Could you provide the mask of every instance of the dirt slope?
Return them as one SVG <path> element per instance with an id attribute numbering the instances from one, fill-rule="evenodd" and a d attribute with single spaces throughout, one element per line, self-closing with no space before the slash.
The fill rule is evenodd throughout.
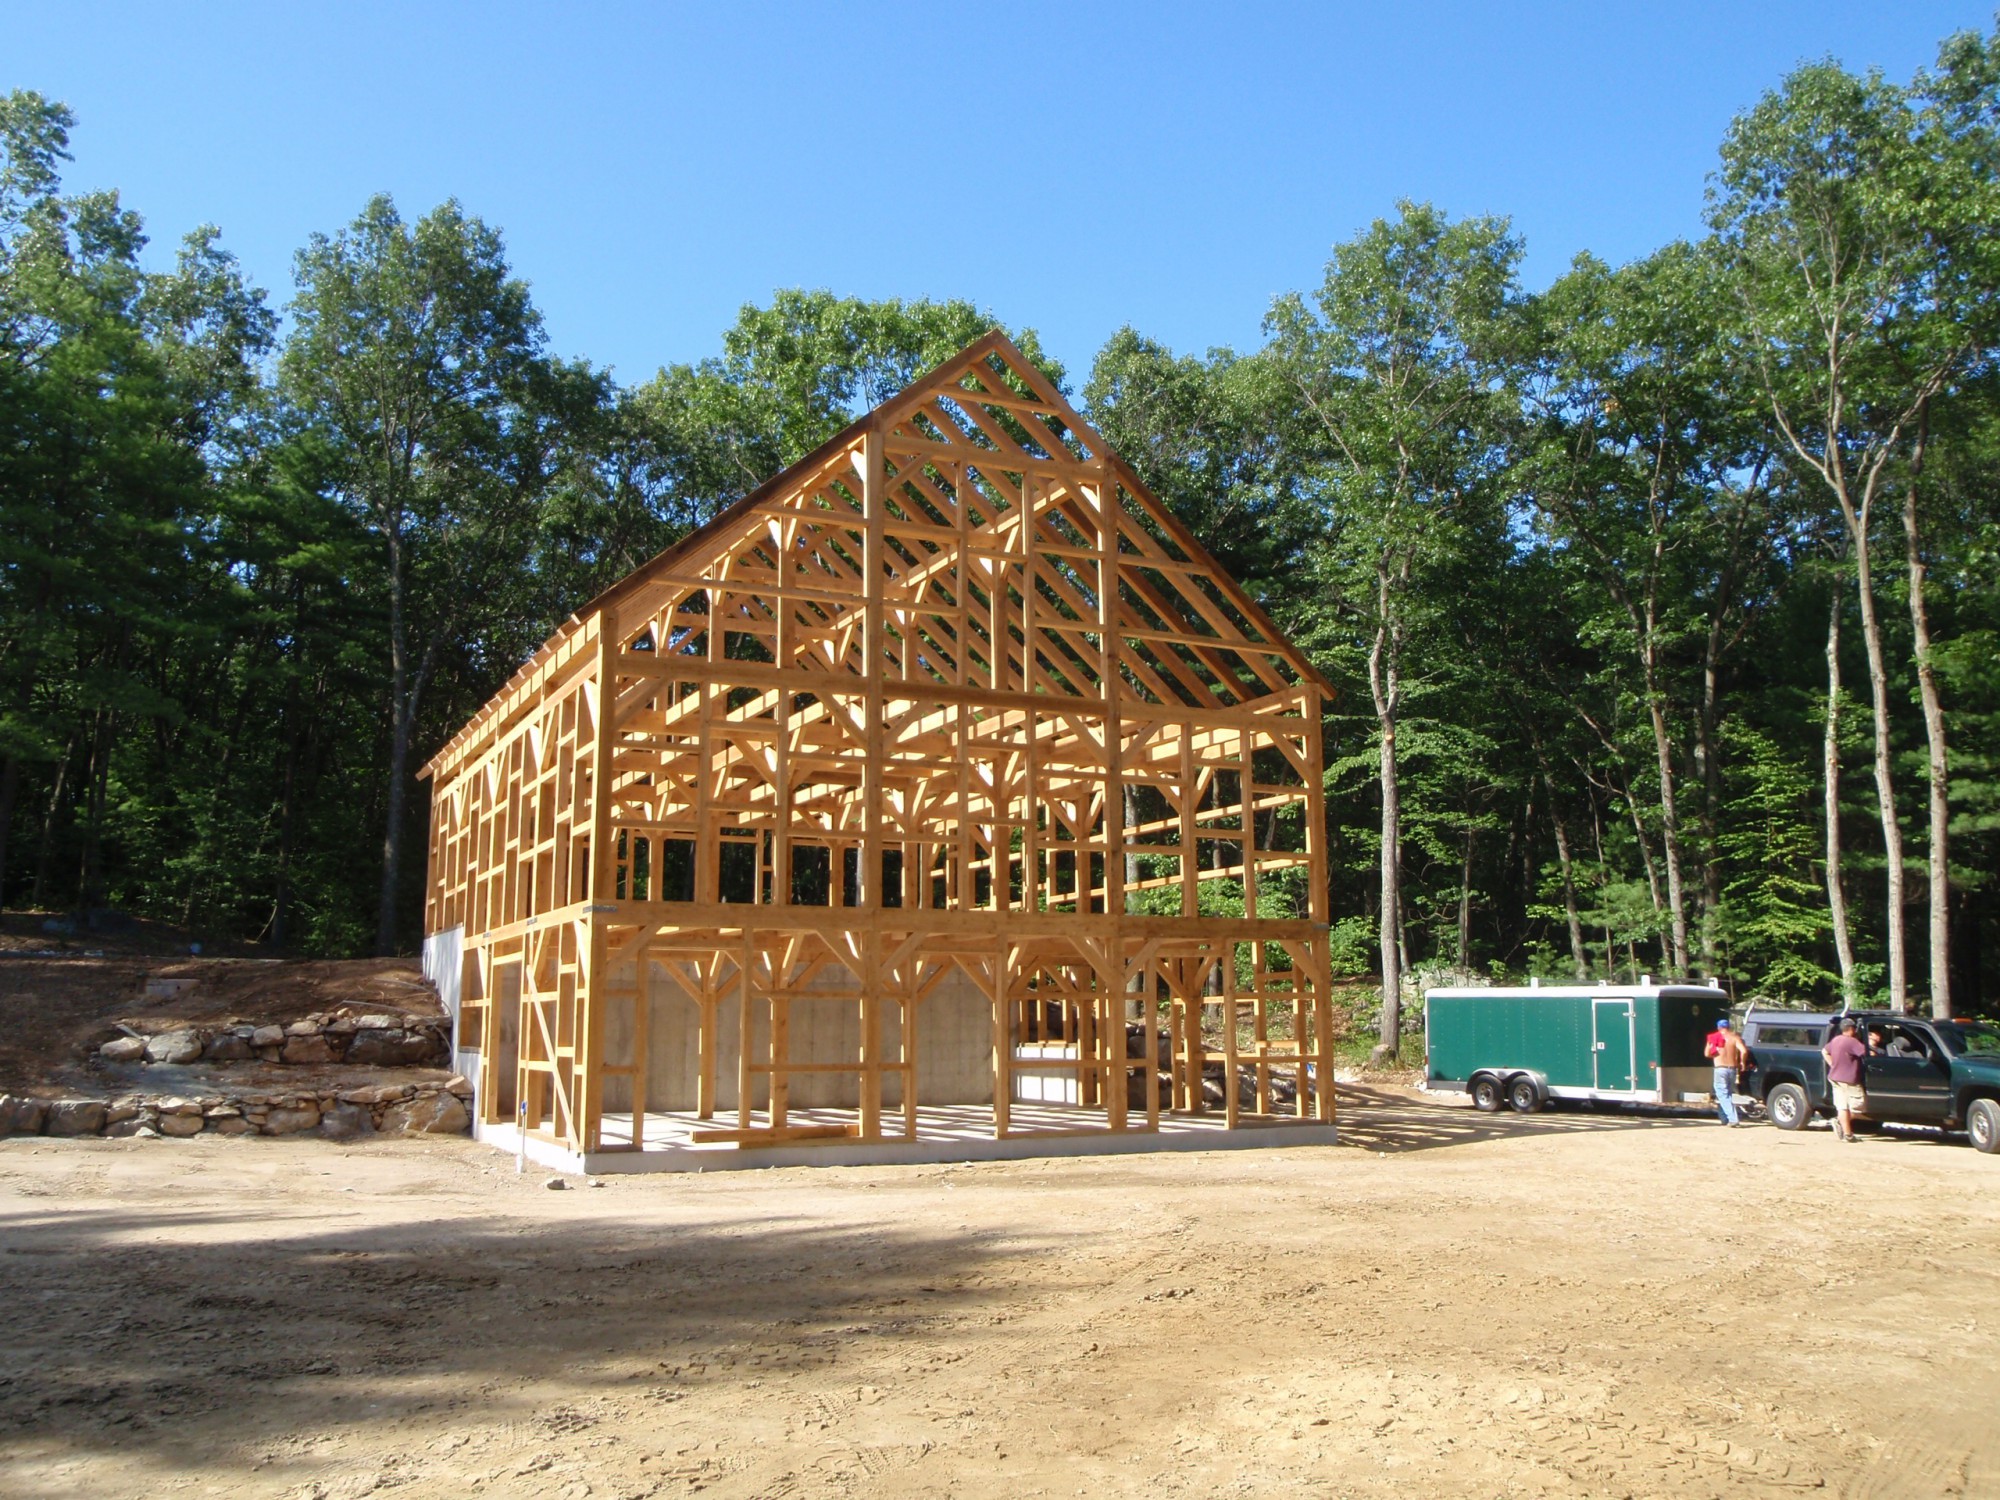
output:
<path id="1" fill-rule="evenodd" d="M 63 1074 L 77 1063 L 82 1052 L 110 1035 L 113 1020 L 139 1020 L 161 1030 L 171 1023 L 227 1022 L 234 1017 L 281 1024 L 342 1007 L 440 1015 L 437 995 L 411 959 L 295 960 L 189 954 L 182 934 L 147 924 L 128 924 L 115 933 L 51 935 L 40 931 L 42 918 L 10 913 L 0 925 L 0 1092 L 48 1094 L 64 1088 Z M 156 977 L 194 979 L 193 987 L 170 999 L 146 998 L 145 980 Z"/>

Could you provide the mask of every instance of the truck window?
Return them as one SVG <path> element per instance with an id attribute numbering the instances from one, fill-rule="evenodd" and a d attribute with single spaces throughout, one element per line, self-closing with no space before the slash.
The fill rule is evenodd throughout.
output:
<path id="1" fill-rule="evenodd" d="M 1929 1057 L 1931 1050 L 1921 1032 L 1906 1026 L 1889 1024 L 1871 1029 L 1871 1041 L 1879 1037 L 1879 1045 L 1872 1049 L 1885 1056 L 1921 1059 Z"/>
<path id="2" fill-rule="evenodd" d="M 1814 1026 L 1776 1025 L 1758 1025 L 1749 1039 L 1752 1045 L 1779 1046 L 1817 1047 L 1822 1044 L 1821 1028 Z"/>
<path id="3" fill-rule="evenodd" d="M 2000 1056 L 2000 1028 L 1989 1023 L 1962 1022 L 1936 1022 L 1937 1029 L 1947 1048 L 1955 1054 L 1991 1057 Z"/>

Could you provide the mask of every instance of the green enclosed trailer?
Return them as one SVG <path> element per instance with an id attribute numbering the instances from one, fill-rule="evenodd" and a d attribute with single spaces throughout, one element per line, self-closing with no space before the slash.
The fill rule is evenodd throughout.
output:
<path id="1" fill-rule="evenodd" d="M 1468 1092 L 1479 1107 L 1494 1110 L 1506 1104 L 1527 1113 L 1558 1099 L 1676 1103 L 1709 1097 L 1713 1066 L 1704 1055 L 1705 1039 L 1729 1012 L 1729 998 L 1720 988 L 1656 984 L 1431 990 L 1425 994 L 1429 1089 Z"/>

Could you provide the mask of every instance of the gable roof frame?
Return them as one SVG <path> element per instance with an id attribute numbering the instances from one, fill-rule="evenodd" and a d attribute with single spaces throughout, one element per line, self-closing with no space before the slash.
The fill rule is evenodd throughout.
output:
<path id="1" fill-rule="evenodd" d="M 1121 490 L 1187 560 L 1140 559 L 1190 570 L 1212 586 L 1262 640 L 1234 641 L 1190 633 L 1183 644 L 1198 656 L 1202 649 L 1248 650 L 1280 658 L 1305 683 L 1329 700 L 1337 695 L 1333 685 L 1123 459 L 1005 334 L 996 328 L 929 371 L 581 606 L 419 771 L 419 779 L 432 779 L 467 760 L 551 679 L 590 667 L 595 634 L 649 590 L 695 583 L 720 544 L 746 540 L 773 523 L 764 509 L 810 484 L 846 482 L 857 496 L 863 488 L 859 473 L 840 476 L 840 469 L 858 465 L 868 436 L 890 433 L 921 416 L 935 430 L 940 424 L 925 410 L 944 400 L 960 408 L 985 447 L 971 440 L 951 453 L 956 460 L 999 472 L 1080 465 L 1101 475 L 1100 504 L 1116 506 Z M 1044 436 L 1064 453 L 1037 456 L 1006 430 L 1009 418 L 1039 447 Z M 930 440 L 905 431 L 896 438 L 898 446 L 930 445 Z"/>

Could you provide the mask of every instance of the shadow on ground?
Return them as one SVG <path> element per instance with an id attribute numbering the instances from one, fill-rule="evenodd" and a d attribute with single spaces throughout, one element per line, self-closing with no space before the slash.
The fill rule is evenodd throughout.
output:
<path id="1" fill-rule="evenodd" d="M 1441 1149 L 1498 1139 L 1663 1130 L 1720 1130 L 1712 1107 L 1602 1104 L 1587 1108 L 1571 1102 L 1527 1116 L 1508 1110 L 1487 1114 L 1474 1109 L 1462 1095 L 1427 1095 L 1414 1090 L 1349 1083 L 1341 1085 L 1339 1126 L 1342 1144 L 1389 1154 Z M 1921 1127 L 1886 1127 L 1860 1121 L 1864 1139 L 1885 1146 L 1963 1144 L 1963 1137 Z M 1759 1115 L 1751 1116 L 1749 1128 L 1783 1135 Z M 1819 1133 L 1831 1127 L 1816 1121 L 1807 1133 Z"/>
<path id="2" fill-rule="evenodd" d="M 1475 1110 L 1463 1096 L 1426 1095 L 1412 1090 L 1343 1083 L 1339 1092 L 1341 1143 L 1380 1152 L 1399 1153 L 1439 1149 L 1498 1139 L 1645 1130 L 1718 1129 L 1714 1115 L 1685 1108 L 1599 1106 L 1591 1110 L 1567 1106 L 1527 1115 L 1506 1111 L 1490 1114 Z"/>
<path id="3" fill-rule="evenodd" d="M 0 1465 L 49 1446 L 119 1452 L 162 1473 L 219 1447 L 240 1455 L 283 1446 L 303 1431 L 374 1427 L 476 1402 L 483 1419 L 532 1425 L 547 1415 L 523 1403 L 523 1381 L 557 1376 L 571 1388 L 677 1399 L 707 1383 L 830 1366 L 857 1342 L 927 1337 L 1023 1290 L 992 1269 L 1005 1256 L 1033 1265 L 1035 1245 L 1027 1236 L 997 1244 L 973 1232 L 921 1232 L 860 1218 L 833 1228 L 765 1218 L 649 1224 L 586 1200 L 593 1210 L 564 1223 L 501 1217 L 346 1227 L 218 1209 L 86 1207 L 0 1214 L 0 1303 L 8 1312 L 0 1354 Z"/>

